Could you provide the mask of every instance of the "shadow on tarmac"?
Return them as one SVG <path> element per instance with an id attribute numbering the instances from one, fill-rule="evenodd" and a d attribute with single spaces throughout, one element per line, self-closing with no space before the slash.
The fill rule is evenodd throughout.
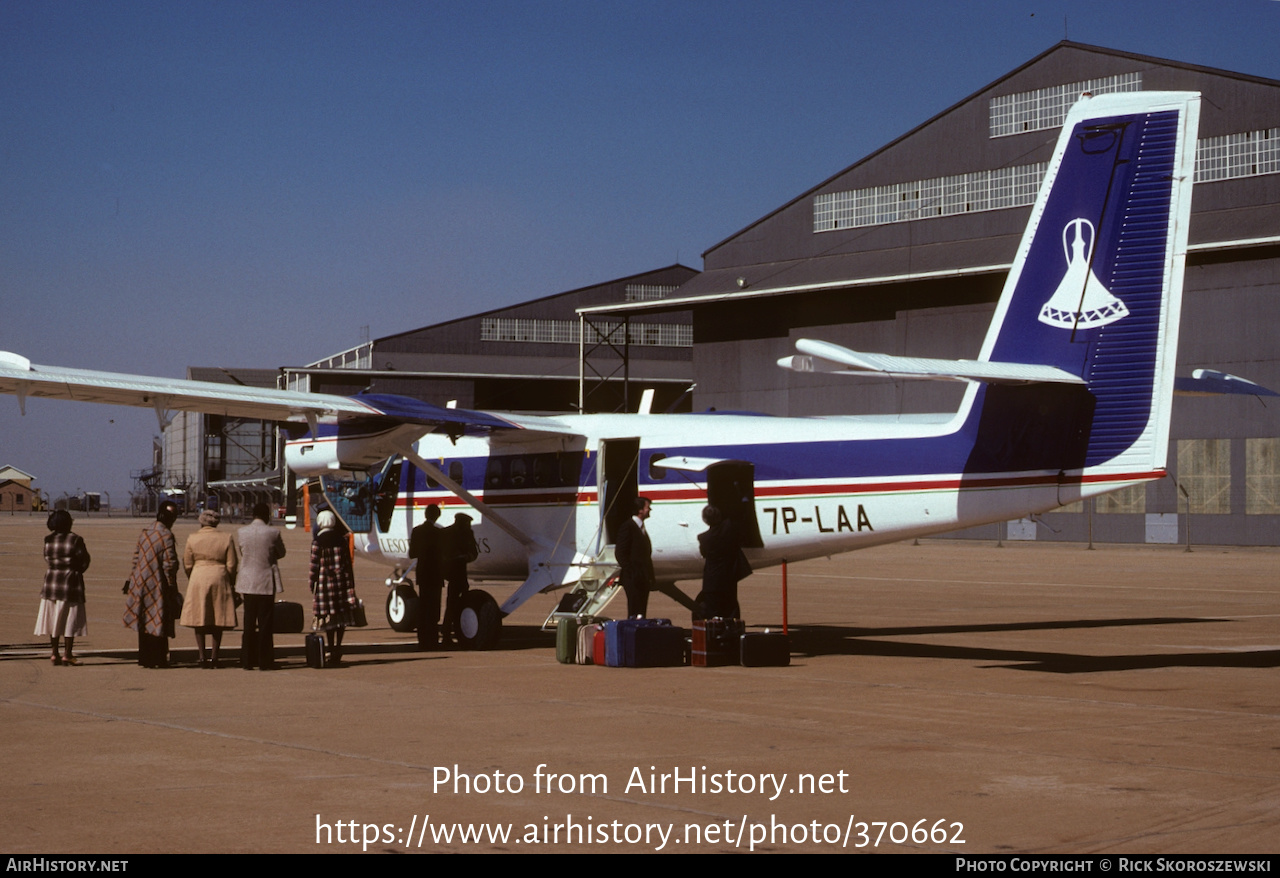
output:
<path id="1" fill-rule="evenodd" d="M 881 640 L 874 638 L 993 632 L 1219 623 L 1227 620 L 1211 618 L 1156 617 L 1148 618 L 1100 620 L 1077 620 L 979 625 L 900 627 L 878 629 L 825 626 L 806 626 L 791 629 L 792 652 L 801 656 L 837 655 L 951 659 L 969 662 L 990 662 L 992 667 L 1063 674 L 1108 672 L 1141 669 L 1187 667 L 1259 668 L 1280 667 L 1280 650 L 1168 653 L 1103 656 Z"/>

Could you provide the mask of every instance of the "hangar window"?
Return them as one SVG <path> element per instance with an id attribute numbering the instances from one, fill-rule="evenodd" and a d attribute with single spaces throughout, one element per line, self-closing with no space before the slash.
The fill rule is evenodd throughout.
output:
<path id="1" fill-rule="evenodd" d="M 483 318 L 481 322 L 481 341 L 579 344 L 579 322 L 571 320 L 533 319 L 523 318 Z M 627 324 L 627 342 L 632 345 L 674 347 L 690 347 L 692 343 L 692 326 L 688 324 L 666 323 L 648 323 L 632 321 Z M 588 324 L 586 343 L 597 344 L 607 339 L 617 345 L 623 342 L 621 331 L 623 324 L 619 322 Z"/>
<path id="2" fill-rule="evenodd" d="M 1033 204 L 1047 169 L 1047 162 L 881 186 L 866 189 L 822 194 L 814 198 L 814 233 L 1021 206 Z"/>
<path id="3" fill-rule="evenodd" d="M 1246 514 L 1280 514 L 1280 438 L 1251 438 L 1246 440 Z"/>
<path id="4" fill-rule="evenodd" d="M 1269 129 L 1204 138 L 1198 141 L 1197 148 L 1195 182 L 1204 182 L 1276 173 L 1280 173 L 1280 128 Z"/>
<path id="5" fill-rule="evenodd" d="M 1068 111 L 1086 90 L 1095 94 L 1142 91 L 1142 72 L 1135 72 L 1064 84 L 993 98 L 989 106 L 989 125 L 991 138 L 1030 132 L 1060 126 L 1063 122 Z"/>
<path id="6" fill-rule="evenodd" d="M 678 288 L 674 285 L 628 284 L 625 288 L 624 300 L 628 302 L 637 301 L 646 301 L 663 299 Z"/>
<path id="7" fill-rule="evenodd" d="M 1101 514 L 1145 513 L 1146 484 L 1137 484 L 1097 497 L 1095 501 L 1095 511 Z"/>
<path id="8" fill-rule="evenodd" d="M 1230 496 L 1231 492 L 1230 439 L 1192 439 L 1178 441 L 1177 452 L 1178 471 L 1176 479 L 1189 496 L 1189 512 L 1202 514 L 1229 514 L 1231 510 Z"/>

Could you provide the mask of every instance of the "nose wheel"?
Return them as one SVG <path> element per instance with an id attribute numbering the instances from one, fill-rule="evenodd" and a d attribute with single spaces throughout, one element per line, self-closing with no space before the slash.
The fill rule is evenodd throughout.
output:
<path id="1" fill-rule="evenodd" d="M 386 615 L 392 630 L 401 633 L 415 632 L 417 626 L 418 608 L 418 598 L 412 586 L 406 585 L 399 585 L 394 587 L 389 591 L 386 604 Z"/>

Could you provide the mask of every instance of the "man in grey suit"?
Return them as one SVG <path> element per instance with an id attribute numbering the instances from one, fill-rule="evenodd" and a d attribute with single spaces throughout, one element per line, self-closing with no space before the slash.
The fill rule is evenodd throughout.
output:
<path id="1" fill-rule="evenodd" d="M 238 531 L 241 562 L 236 581 L 236 591 L 242 595 L 244 603 L 243 637 L 241 651 L 241 665 L 246 671 L 258 667 L 262 670 L 274 670 L 273 618 L 275 594 L 283 589 L 279 586 L 276 562 L 286 554 L 284 542 L 278 529 L 268 524 L 271 516 L 270 506 L 260 501 L 253 508 L 254 521 Z"/>

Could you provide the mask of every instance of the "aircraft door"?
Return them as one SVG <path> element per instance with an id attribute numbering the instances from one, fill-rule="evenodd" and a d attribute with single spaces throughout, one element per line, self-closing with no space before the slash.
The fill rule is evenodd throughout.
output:
<path id="1" fill-rule="evenodd" d="M 754 500 L 754 465 L 748 462 L 736 461 L 712 464 L 707 471 L 707 487 L 708 503 L 716 507 L 727 517 L 737 524 L 744 548 L 762 548 L 763 544 L 756 516 Z"/>
<path id="2" fill-rule="evenodd" d="M 374 489 L 375 480 L 364 471 L 339 471 L 320 476 L 320 484 L 326 502 L 347 528 L 356 533 L 369 532 L 376 517 L 377 498 Z"/>
<path id="3" fill-rule="evenodd" d="M 390 529 L 401 487 L 402 477 L 407 474 L 411 479 L 413 468 L 398 456 L 389 459 L 380 474 L 376 479 L 376 512 L 378 531 L 384 534 Z"/>
<path id="4" fill-rule="evenodd" d="M 600 440 L 598 465 L 601 520 L 606 545 L 614 544 L 618 530 L 624 521 L 631 516 L 632 506 L 639 492 L 638 465 L 640 442 L 638 438 Z"/>

